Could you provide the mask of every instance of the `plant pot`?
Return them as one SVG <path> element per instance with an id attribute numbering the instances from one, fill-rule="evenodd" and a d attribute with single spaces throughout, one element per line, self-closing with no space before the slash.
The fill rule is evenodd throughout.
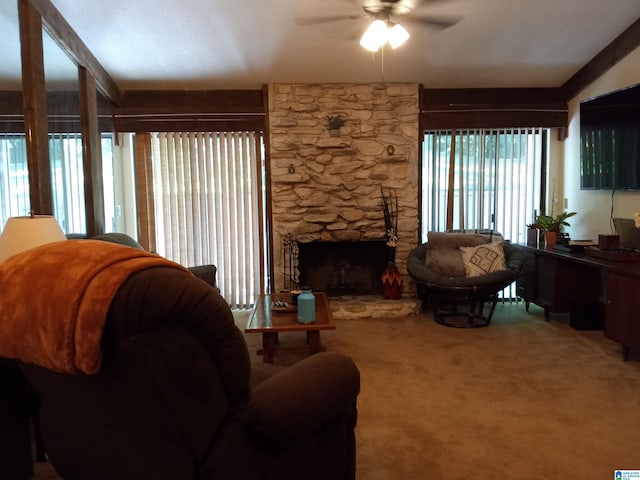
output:
<path id="1" fill-rule="evenodd" d="M 545 235 L 545 240 L 546 248 L 549 249 L 553 248 L 553 247 L 557 242 L 557 232 L 547 231 L 543 234 Z"/>

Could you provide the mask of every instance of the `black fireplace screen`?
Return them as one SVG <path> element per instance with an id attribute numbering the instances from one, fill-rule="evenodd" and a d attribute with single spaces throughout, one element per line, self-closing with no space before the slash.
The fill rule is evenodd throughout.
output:
<path id="1" fill-rule="evenodd" d="M 380 294 L 382 290 L 382 284 L 381 277 L 387 267 L 389 259 L 389 249 L 384 240 L 368 240 L 366 241 L 310 242 L 298 243 L 299 255 L 298 262 L 301 285 L 309 285 L 314 290 L 323 291 L 330 295 L 351 295 Z"/>

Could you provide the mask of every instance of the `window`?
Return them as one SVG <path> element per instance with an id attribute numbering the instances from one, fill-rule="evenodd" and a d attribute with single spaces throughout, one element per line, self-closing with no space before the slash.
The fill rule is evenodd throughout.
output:
<path id="1" fill-rule="evenodd" d="M 65 233 L 86 233 L 86 218 L 84 194 L 84 183 L 82 139 L 80 134 L 58 133 L 49 135 L 49 152 L 51 163 L 51 171 L 54 215 Z"/>
<path id="2" fill-rule="evenodd" d="M 443 231 L 453 229 L 491 229 L 501 233 L 505 239 L 517 243 L 526 243 L 526 225 L 532 223 L 541 204 L 542 177 L 546 148 L 547 131 L 542 129 L 502 130 L 433 131 L 425 133 L 422 156 L 422 203 L 421 207 L 422 241 L 426 243 L 428 231 Z M 500 294 L 504 298 L 517 298 L 512 284 Z"/>
<path id="3" fill-rule="evenodd" d="M 28 214 L 30 210 L 30 205 L 26 146 L 25 139 L 23 134 L 0 134 L 0 188 L 1 204 L 0 217 L 2 228 L 9 217 L 16 216 L 23 216 Z"/>
<path id="4" fill-rule="evenodd" d="M 83 156 L 81 135 L 74 133 L 56 133 L 49 135 L 49 153 L 50 155 L 54 214 L 64 233 L 86 233 L 86 219 L 84 189 Z M 1 220 L 3 225 L 10 216 L 29 215 L 30 207 L 26 143 L 25 134 L 0 134 L 0 193 L 2 200 Z M 112 134 L 105 134 L 102 138 L 102 156 L 106 159 L 104 171 L 105 201 L 105 212 L 114 212 L 113 195 L 109 193 L 109 187 L 113 192 L 113 175 L 110 161 L 112 154 Z"/>
<path id="5" fill-rule="evenodd" d="M 146 183 L 139 190 L 141 225 L 149 230 L 142 234 L 143 242 L 163 256 L 186 266 L 214 263 L 218 269 L 218 284 L 222 294 L 232 308 L 250 308 L 262 288 L 265 269 L 263 249 L 264 189 L 264 153 L 263 136 L 260 132 L 244 131 L 240 132 L 180 132 L 136 134 L 136 142 L 144 143 L 136 149 L 145 148 L 148 154 L 136 154 L 138 177 L 143 176 Z"/>
<path id="6" fill-rule="evenodd" d="M 491 229 L 501 232 L 505 238 L 517 243 L 526 243 L 526 225 L 532 223 L 541 204 L 542 176 L 543 161 L 545 157 L 547 132 L 543 129 L 501 130 L 432 131 L 425 133 L 423 145 L 422 170 L 422 240 L 426 241 L 427 232 L 431 230 L 440 231 L 451 229 Z"/>

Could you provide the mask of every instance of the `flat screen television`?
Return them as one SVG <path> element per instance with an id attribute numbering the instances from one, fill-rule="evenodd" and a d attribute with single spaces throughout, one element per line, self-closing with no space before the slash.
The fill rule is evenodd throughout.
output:
<path id="1" fill-rule="evenodd" d="M 581 189 L 640 190 L 640 83 L 633 86 L 581 102 L 580 109 L 581 159 L 580 164 Z"/>

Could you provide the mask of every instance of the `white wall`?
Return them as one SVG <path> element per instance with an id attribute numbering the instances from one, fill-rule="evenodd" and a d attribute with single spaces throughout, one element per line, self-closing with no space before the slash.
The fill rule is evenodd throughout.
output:
<path id="1" fill-rule="evenodd" d="M 640 47 L 634 50 L 597 80 L 582 91 L 569 102 L 569 124 L 568 137 L 558 149 L 552 145 L 550 160 L 550 178 L 554 171 L 563 177 L 559 200 L 567 199 L 567 210 L 579 212 L 570 221 L 572 227 L 566 228 L 572 239 L 597 239 L 598 233 L 613 234 L 610 222 L 611 217 L 633 218 L 633 211 L 640 211 L 640 192 L 616 191 L 612 198 L 612 190 L 593 191 L 589 190 L 580 190 L 580 132 L 579 101 L 597 96 L 635 84 L 640 83 Z M 552 138 L 552 143 L 559 143 L 556 139 Z M 613 216 L 611 211 L 613 206 Z"/>
<path id="2" fill-rule="evenodd" d="M 137 209 L 136 203 L 137 199 L 135 180 L 135 152 L 134 135 L 130 133 L 118 133 L 118 146 L 114 141 L 113 155 L 115 210 L 115 217 L 116 223 L 114 231 L 129 234 L 133 239 L 139 240 L 138 230 Z"/>

